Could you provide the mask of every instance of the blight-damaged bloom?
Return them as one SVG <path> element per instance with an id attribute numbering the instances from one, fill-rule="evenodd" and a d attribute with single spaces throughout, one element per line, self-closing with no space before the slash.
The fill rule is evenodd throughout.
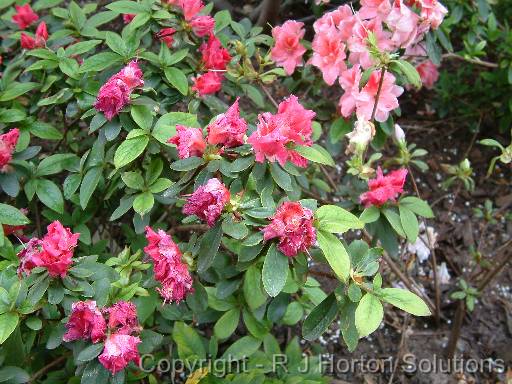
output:
<path id="1" fill-rule="evenodd" d="M 176 125 L 176 135 L 169 139 L 168 138 L 168 143 L 176 145 L 178 149 L 178 154 L 180 159 L 185 159 L 194 156 L 198 157 L 202 156 L 206 147 L 206 141 L 204 140 L 202 130 L 198 128 L 187 127 L 182 125 Z"/>
<path id="2" fill-rule="evenodd" d="M 221 145 L 227 147 L 227 148 L 241 146 L 244 142 L 244 137 L 247 130 L 247 124 L 245 120 L 240 117 L 238 101 L 239 101 L 238 97 L 225 113 L 218 115 L 212 123 L 207 126 L 208 135 L 207 139 L 209 144 L 216 145 Z"/>
<path id="3" fill-rule="evenodd" d="M 19 128 L 15 128 L 4 134 L 0 135 L 0 172 L 6 171 L 8 165 L 12 158 L 12 155 L 14 151 L 19 138 Z"/>
<path id="4" fill-rule="evenodd" d="M 86 301 L 80 301 L 72 303 L 72 312 L 66 325 L 67 331 L 62 338 L 66 342 L 82 339 L 85 340 L 90 339 L 94 343 L 104 340 L 106 329 L 106 323 L 102 314 L 98 308 L 95 301 L 88 300 Z"/>
<path id="5" fill-rule="evenodd" d="M 211 178 L 206 184 L 199 187 L 193 194 L 189 196 L 186 203 L 183 207 L 183 213 L 187 215 L 195 215 L 199 218 L 207 223 L 210 227 L 214 225 L 217 220 L 220 216 L 224 207 L 230 200 L 230 193 L 223 183 L 216 178 Z"/>
<path id="6" fill-rule="evenodd" d="M 113 375 L 122 370 L 127 366 L 130 361 L 133 361 L 138 364 L 140 357 L 137 348 L 138 345 L 141 341 L 139 337 L 129 335 L 113 333 L 109 336 L 105 342 L 104 350 L 98 359 L 103 366 L 113 374 Z"/>
<path id="7" fill-rule="evenodd" d="M 380 166 L 377 171 L 377 178 L 368 181 L 369 191 L 364 193 L 360 196 L 361 203 L 366 207 L 373 206 L 381 206 L 388 201 L 395 201 L 396 197 L 403 192 L 403 188 L 407 174 L 407 169 L 403 168 L 389 173 L 388 175 L 384 176 Z"/>
<path id="8" fill-rule="evenodd" d="M 349 140 L 349 144 L 346 150 L 346 154 L 352 154 L 364 151 L 370 143 L 373 138 L 375 134 L 375 127 L 373 123 L 364 119 L 365 118 L 360 118 L 355 122 L 354 129 L 349 133 L 345 135 Z"/>

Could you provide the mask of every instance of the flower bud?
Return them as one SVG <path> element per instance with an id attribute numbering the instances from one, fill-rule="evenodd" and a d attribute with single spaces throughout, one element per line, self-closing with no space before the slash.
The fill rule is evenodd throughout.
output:
<path id="1" fill-rule="evenodd" d="M 373 138 L 375 134 L 375 127 L 373 123 L 364 119 L 365 118 L 359 118 L 355 123 L 353 131 L 345 135 L 349 140 L 349 144 L 346 150 L 346 154 L 354 154 L 359 152 L 363 152 L 367 147 Z"/>
<path id="2" fill-rule="evenodd" d="M 397 124 L 395 124 L 394 127 L 394 137 L 397 142 L 401 142 L 405 141 L 405 133 L 401 127 Z"/>

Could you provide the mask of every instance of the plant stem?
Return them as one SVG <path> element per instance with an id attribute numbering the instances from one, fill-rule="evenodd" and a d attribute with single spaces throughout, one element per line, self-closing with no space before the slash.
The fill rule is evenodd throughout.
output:
<path id="1" fill-rule="evenodd" d="M 454 357 L 456 349 L 458 339 L 459 339 L 462 326 L 465 314 L 466 313 L 465 308 L 465 301 L 460 299 L 455 315 L 455 319 L 452 327 L 448 344 L 446 351 L 447 358 L 450 360 Z"/>
<path id="2" fill-rule="evenodd" d="M 56 359 L 43 367 L 31 376 L 29 380 L 29 384 L 35 382 L 39 377 L 43 375 L 49 370 L 53 367 L 61 363 L 70 357 L 66 354 L 65 354 Z"/>
<path id="3" fill-rule="evenodd" d="M 482 66 L 490 68 L 498 68 L 498 64 L 491 62 L 481 60 L 477 59 L 466 58 L 462 56 L 458 55 L 454 53 L 447 53 L 442 55 L 443 60 L 444 59 L 455 59 Z"/>
<path id="4" fill-rule="evenodd" d="M 261 83 L 261 88 L 265 94 L 274 106 L 277 110 L 278 108 L 278 103 L 276 101 L 265 86 L 262 84 Z"/>
<path id="5" fill-rule="evenodd" d="M 375 116 L 377 109 L 378 104 L 380 95 L 382 88 L 383 83 L 386 70 L 386 67 L 383 67 L 381 70 L 378 88 L 377 91 L 371 117 L 370 120 L 370 121 L 374 121 L 375 120 Z"/>
<path id="6" fill-rule="evenodd" d="M 431 237 L 425 218 L 421 218 L 427 237 L 428 244 L 427 245 L 431 253 L 432 257 L 432 263 L 433 275 L 435 291 L 435 320 L 438 327 L 440 324 L 441 302 L 441 297 L 439 280 L 437 272 L 437 257 L 435 251 L 433 240 Z M 418 198 L 421 199 L 421 195 L 418 188 L 414 175 L 410 166 L 408 164 L 407 168 L 412 180 L 413 187 Z"/>

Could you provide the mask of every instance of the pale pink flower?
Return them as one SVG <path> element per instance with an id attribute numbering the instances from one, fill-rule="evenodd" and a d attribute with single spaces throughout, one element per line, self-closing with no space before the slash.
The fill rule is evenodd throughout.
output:
<path id="1" fill-rule="evenodd" d="M 385 176 L 384 176 L 380 166 L 377 171 L 377 178 L 368 181 L 368 185 L 369 191 L 364 193 L 360 197 L 360 201 L 365 207 L 374 206 L 381 206 L 388 201 L 395 201 L 397 196 L 402 193 L 407 173 L 407 169 L 403 168 L 394 171 Z"/>
<path id="2" fill-rule="evenodd" d="M 204 7 L 202 0 L 180 0 L 176 3 L 182 8 L 185 20 L 188 21 L 192 20 Z"/>
<path id="3" fill-rule="evenodd" d="M 346 42 L 352 33 L 352 29 L 357 20 L 354 16 L 352 10 L 349 5 L 345 4 L 337 8 L 336 10 L 326 13 L 320 18 L 315 22 L 313 26 L 316 33 L 323 31 L 328 31 L 332 27 L 337 28 L 340 33 L 340 36 L 343 42 Z"/>
<path id="4" fill-rule="evenodd" d="M 138 363 L 140 359 L 139 353 L 137 347 L 141 341 L 139 337 L 115 333 L 112 334 L 106 339 L 103 352 L 98 358 L 101 364 L 114 375 L 125 368 L 131 360 L 132 362 Z"/>
<path id="5" fill-rule="evenodd" d="M 176 127 L 176 135 L 168 140 L 167 142 L 176 145 L 178 149 L 178 154 L 180 159 L 184 159 L 195 156 L 200 157 L 202 156 L 206 147 L 206 141 L 204 140 L 202 130 L 199 128 L 188 127 L 177 124 Z"/>
<path id="6" fill-rule="evenodd" d="M 403 93 L 403 88 L 395 84 L 395 78 L 390 72 L 385 72 L 384 78 L 378 100 L 378 102 L 375 114 L 375 120 L 382 122 L 386 121 L 389 116 L 389 112 L 395 109 L 399 106 L 397 97 Z M 367 83 L 359 93 L 357 97 L 356 106 L 356 112 L 358 117 L 363 117 L 367 120 L 371 119 L 377 93 L 381 76 L 381 70 L 375 70 L 371 74 Z"/>
<path id="7" fill-rule="evenodd" d="M 14 151 L 19 138 L 19 128 L 14 128 L 4 134 L 0 134 L 0 173 L 5 171 L 8 165 L 12 158 L 12 155 Z"/>
<path id="8" fill-rule="evenodd" d="M 426 60 L 416 66 L 416 68 L 420 76 L 423 86 L 428 89 L 432 89 L 434 85 L 437 81 L 439 77 L 439 73 L 436 66 L 431 60 Z"/>
<path id="9" fill-rule="evenodd" d="M 201 37 L 207 36 L 213 33 L 215 25 L 215 20 L 213 17 L 206 15 L 202 16 L 196 16 L 191 20 L 189 24 L 193 32 L 196 36 Z"/>
<path id="10" fill-rule="evenodd" d="M 279 239 L 278 249 L 285 255 L 289 257 L 294 257 L 300 252 L 304 252 L 314 244 L 316 240 L 316 231 L 313 225 L 313 212 L 309 209 L 304 207 L 298 202 L 285 202 L 277 208 L 275 215 L 271 217 L 271 223 L 266 226 L 262 229 L 265 241 L 275 238 Z"/>
<path id="11" fill-rule="evenodd" d="M 223 183 L 216 178 L 211 178 L 206 184 L 201 186 L 192 194 L 187 199 L 187 201 L 183 207 L 183 213 L 187 215 L 195 215 L 200 219 L 206 222 L 211 227 L 216 223 L 226 205 L 230 200 L 230 192 Z"/>
<path id="12" fill-rule="evenodd" d="M 421 18 L 427 21 L 433 29 L 437 29 L 439 27 L 448 11 L 439 1 L 435 0 L 419 0 L 421 6 L 421 10 L 420 14 Z"/>
<path id="13" fill-rule="evenodd" d="M 102 314 L 96 305 L 95 301 L 88 300 L 86 301 L 79 301 L 72 303 L 72 309 L 71 314 L 66 325 L 67 331 L 62 338 L 66 342 L 78 340 L 86 340 L 90 339 L 94 344 L 104 339 L 106 331 L 106 323 Z"/>
<path id="14" fill-rule="evenodd" d="M 370 20 L 357 22 L 354 26 L 352 34 L 348 41 L 348 48 L 350 52 L 349 61 L 353 64 L 359 64 L 364 70 L 374 65 L 374 60 L 371 56 L 368 49 L 368 32 L 372 32 L 377 42 L 377 45 L 380 51 L 389 52 L 393 51 L 394 47 L 394 43 L 390 39 L 390 33 L 383 30 L 381 21 L 378 17 Z"/>
<path id="15" fill-rule="evenodd" d="M 214 94 L 222 89 L 222 81 L 224 78 L 224 73 L 220 72 L 209 71 L 193 79 L 194 83 L 191 89 L 197 92 L 200 96 L 204 96 L 210 94 Z"/>
<path id="16" fill-rule="evenodd" d="M 302 65 L 302 57 L 306 51 L 305 47 L 299 41 L 304 37 L 305 31 L 303 28 L 304 23 L 291 20 L 287 20 L 282 26 L 277 26 L 272 29 L 272 35 L 275 42 L 271 52 L 271 56 L 278 66 L 282 66 L 287 74 L 290 75 L 294 72 L 296 67 Z"/>
<path id="17" fill-rule="evenodd" d="M 419 16 L 415 13 L 400 0 L 395 0 L 391 11 L 385 20 L 392 33 L 391 39 L 397 46 L 402 48 L 410 46 L 415 42 L 418 32 Z"/>
<path id="18" fill-rule="evenodd" d="M 361 7 L 358 12 L 358 17 L 361 19 L 370 19 L 377 18 L 385 19 L 391 10 L 391 4 L 390 0 L 360 0 Z"/>
<path id="19" fill-rule="evenodd" d="M 148 226 L 146 229 L 146 237 L 148 241 L 148 245 L 144 248 L 144 252 L 150 256 L 154 264 L 154 269 L 155 279 L 161 283 L 162 287 L 157 289 L 166 302 L 181 302 L 187 295 L 193 291 L 192 285 L 193 281 L 186 264 L 182 262 L 182 255 L 180 250 L 169 235 L 162 230 L 154 231 Z"/>
<path id="20" fill-rule="evenodd" d="M 233 104 L 225 113 L 218 115 L 212 123 L 207 126 L 208 136 L 208 143 L 214 145 L 221 145 L 227 147 L 227 148 L 241 146 L 244 142 L 244 137 L 247 130 L 247 123 L 244 119 L 240 117 L 238 101 L 239 101 L 238 97 Z"/>
<path id="21" fill-rule="evenodd" d="M 345 49 L 345 45 L 342 41 L 340 32 L 334 27 L 320 30 L 315 36 L 312 44 L 313 54 L 310 63 L 320 69 L 324 80 L 328 85 L 332 85 L 338 77 L 346 68 L 345 60 L 346 56 Z"/>
<path id="22" fill-rule="evenodd" d="M 291 95 L 281 102 L 278 107 L 278 113 L 286 120 L 288 127 L 287 137 L 297 145 L 311 145 L 312 125 L 313 120 L 316 115 L 314 111 L 306 109 L 298 102 L 298 97 Z"/>
<path id="23" fill-rule="evenodd" d="M 339 106 L 342 116 L 349 118 L 356 109 L 356 104 L 359 93 L 359 86 L 361 79 L 362 74 L 359 65 L 354 65 L 353 67 L 345 71 L 341 74 L 339 78 L 339 82 L 344 92 L 339 101 Z"/>

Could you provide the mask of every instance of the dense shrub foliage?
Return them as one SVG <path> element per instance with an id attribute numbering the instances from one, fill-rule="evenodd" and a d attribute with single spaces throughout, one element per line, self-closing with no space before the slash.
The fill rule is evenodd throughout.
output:
<path id="1" fill-rule="evenodd" d="M 319 356 L 303 356 L 299 335 L 284 340 L 276 330 L 302 324 L 302 338 L 311 341 L 311 350 L 322 351 L 314 341 L 338 318 L 343 339 L 350 352 L 382 323 L 385 302 L 419 317 L 431 315 L 432 304 L 422 292 L 387 286 L 378 270 L 382 259 L 396 257 L 401 239 L 416 243 L 422 219 L 434 217 L 429 205 L 405 185 L 414 167 L 425 171 L 424 150 L 408 144 L 401 128 L 394 125 L 393 114 L 400 113 L 399 96 L 422 86 L 432 87 L 437 78 L 437 41 L 447 39 L 439 28 L 447 10 L 435 0 L 399 1 L 363 1 L 356 12 L 348 4 L 327 12 L 313 24 L 313 41 L 305 41 L 304 23 L 289 20 L 273 29 L 270 37 L 248 20 L 233 21 L 228 11 L 213 12 L 213 5 L 197 0 L 124 0 L 106 3 L 44 0 L 18 2 L 6 0 L 1 3 L 0 157 L 2 200 L 0 207 L 0 363 L 0 380 L 19 383 L 47 377 L 47 381 L 120 382 L 147 378 L 151 383 L 174 378 L 175 373 L 154 369 L 159 358 L 178 358 L 187 364 L 181 378 L 191 382 L 326 382 L 319 367 L 302 373 L 299 368 Z M 335 291 L 323 292 L 312 267 L 324 264 L 337 281 Z M 388 162 L 381 161 L 382 154 L 376 151 L 391 135 L 397 154 Z M 336 101 L 315 98 L 328 84 L 338 96 Z M 284 352 L 288 369 L 273 369 L 273 356 Z M 345 165 L 334 162 L 343 142 L 349 159 Z M 341 184 L 331 178 L 333 167 L 344 167 Z M 224 361 L 222 369 L 211 361 Z"/>

